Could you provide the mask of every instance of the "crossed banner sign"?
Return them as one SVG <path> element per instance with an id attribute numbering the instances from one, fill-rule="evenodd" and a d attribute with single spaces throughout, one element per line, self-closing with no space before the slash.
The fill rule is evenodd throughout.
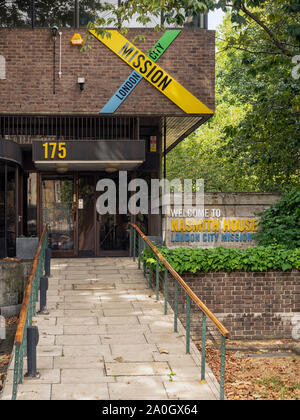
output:
<path id="1" fill-rule="evenodd" d="M 159 66 L 155 63 L 182 31 L 178 30 L 167 30 L 153 48 L 147 55 L 137 48 L 116 30 L 109 30 L 110 37 L 98 35 L 95 30 L 88 31 L 97 39 L 105 45 L 116 54 L 134 70 L 117 91 L 101 110 L 100 113 L 114 113 L 121 104 L 135 88 L 142 79 L 145 79 L 186 113 L 189 114 L 208 114 L 212 115 L 213 111 L 211 110 Z"/>

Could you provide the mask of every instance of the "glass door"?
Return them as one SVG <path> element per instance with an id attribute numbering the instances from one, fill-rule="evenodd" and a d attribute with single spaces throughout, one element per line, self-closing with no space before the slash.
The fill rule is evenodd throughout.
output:
<path id="1" fill-rule="evenodd" d="M 42 225 L 48 224 L 49 228 L 49 245 L 53 252 L 54 256 L 74 256 L 75 252 L 75 229 L 76 207 L 76 197 L 74 193 L 74 180 L 73 176 L 42 176 L 41 185 L 41 217 Z"/>
<path id="2" fill-rule="evenodd" d="M 96 212 L 96 248 L 97 256 L 129 256 L 129 242 L 130 216 L 127 214 L 118 214 L 119 204 L 119 191 L 118 172 L 110 176 L 115 181 L 116 189 L 116 214 L 108 214 L 101 215 Z M 98 191 L 96 194 L 96 201 L 99 196 Z"/>
<path id="3" fill-rule="evenodd" d="M 128 215 L 113 215 L 107 214 L 105 215 L 98 215 L 98 255 L 127 256 L 129 253 L 129 223 L 130 221 Z"/>

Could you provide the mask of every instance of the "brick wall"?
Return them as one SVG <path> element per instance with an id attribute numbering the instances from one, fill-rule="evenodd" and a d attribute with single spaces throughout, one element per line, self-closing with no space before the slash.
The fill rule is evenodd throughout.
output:
<path id="1" fill-rule="evenodd" d="M 56 93 L 53 95 L 53 41 L 50 29 L 0 29 L 0 54 L 6 58 L 6 80 L 1 80 L 0 99 L 0 113 L 80 113 L 97 114 L 100 110 L 130 74 L 132 69 L 105 46 L 94 38 L 90 40 L 91 50 L 81 54 L 79 46 L 72 46 L 70 42 L 75 29 L 62 29 L 62 78 L 58 79 L 59 37 L 57 37 L 56 48 Z M 210 108 L 214 109 L 215 42 L 215 32 L 204 30 L 187 30 L 182 32 L 159 60 L 158 64 L 174 78 Z M 142 81 L 134 91 L 118 109 L 119 114 L 160 114 L 187 115 L 146 81 Z M 137 34 L 145 33 L 146 41 L 139 41 L 134 44 L 146 53 L 162 35 L 150 29 L 133 29 L 125 36 L 132 41 Z M 77 81 L 78 76 L 86 78 L 84 91 L 80 91 Z M 80 30 L 81 35 L 85 39 L 86 31 Z"/>
<path id="2" fill-rule="evenodd" d="M 267 273 L 256 272 L 208 273 L 186 273 L 181 276 L 196 294 L 219 319 L 231 333 L 231 339 L 242 340 L 283 339 L 292 339 L 293 319 L 300 316 L 300 271 L 294 270 L 290 272 L 276 272 L 272 271 Z M 198 340 L 201 338 L 201 313 L 193 303 L 192 308 L 191 328 L 193 337 Z M 185 325 L 185 292 L 179 286 L 179 311 L 181 320 Z M 173 280 L 169 280 L 169 302 L 173 306 L 173 299 L 174 295 Z M 211 333 L 215 336 L 216 332 L 209 323 Z"/>

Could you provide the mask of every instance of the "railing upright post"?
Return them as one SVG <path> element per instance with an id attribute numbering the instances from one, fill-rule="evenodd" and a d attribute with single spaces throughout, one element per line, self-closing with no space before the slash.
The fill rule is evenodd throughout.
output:
<path id="1" fill-rule="evenodd" d="M 201 346 L 201 380 L 205 380 L 205 368 L 206 350 L 206 314 L 204 313 L 202 313 L 202 327 Z"/>
<path id="2" fill-rule="evenodd" d="M 167 311 L 168 295 L 168 272 L 167 268 L 165 268 L 164 275 L 164 299 L 165 297 L 164 304 L 164 314 L 167 315 Z"/>
<path id="3" fill-rule="evenodd" d="M 42 314 L 47 314 L 49 313 L 46 308 L 47 300 L 48 281 L 48 279 L 46 276 L 42 276 L 40 279 L 40 309 L 39 313 Z"/>
<path id="4" fill-rule="evenodd" d="M 225 396 L 225 371 L 226 351 L 226 338 L 221 333 L 221 354 L 220 373 L 220 400 L 224 400 Z"/>
<path id="5" fill-rule="evenodd" d="M 136 231 L 134 228 L 133 235 L 133 261 L 137 260 L 136 259 Z"/>
<path id="6" fill-rule="evenodd" d="M 16 344 L 15 349 L 15 357 L 14 368 L 13 385 L 12 396 L 12 400 L 16 400 L 18 384 L 19 382 L 19 361 L 20 349 L 20 345 Z"/>
<path id="7" fill-rule="evenodd" d="M 153 280 L 152 282 L 153 278 L 153 268 L 151 263 L 150 262 L 149 273 L 149 288 L 152 288 Z M 150 258 L 152 258 L 152 251 L 150 248 Z"/>
<path id="8" fill-rule="evenodd" d="M 31 327 L 27 327 L 27 372 L 24 377 L 29 377 L 33 378 L 35 377 L 39 377 L 39 374 L 36 369 L 36 347 L 38 343 L 39 339 L 39 335 L 38 328 L 37 326 L 29 326 Z"/>
<path id="9" fill-rule="evenodd" d="M 190 297 L 187 292 L 186 295 L 186 353 L 189 354 L 190 352 L 190 318 L 191 306 Z"/>
<path id="10" fill-rule="evenodd" d="M 143 259 L 143 270 L 144 278 L 146 278 L 146 267 L 147 269 L 145 259 Z M 143 250 L 146 248 L 144 239 L 143 242 Z"/>
<path id="11" fill-rule="evenodd" d="M 132 257 L 132 240 L 133 228 L 134 227 L 130 226 L 129 239 L 129 257 Z"/>
<path id="12" fill-rule="evenodd" d="M 178 286 L 177 279 L 175 279 L 174 288 L 174 332 L 178 332 L 177 322 L 178 310 Z"/>
<path id="13" fill-rule="evenodd" d="M 157 256 L 156 261 L 156 301 L 160 300 L 159 299 L 159 259 Z"/>
<path id="14" fill-rule="evenodd" d="M 141 267 L 140 261 L 141 247 L 141 238 L 139 234 L 137 232 L 138 236 L 138 269 L 142 268 Z"/>

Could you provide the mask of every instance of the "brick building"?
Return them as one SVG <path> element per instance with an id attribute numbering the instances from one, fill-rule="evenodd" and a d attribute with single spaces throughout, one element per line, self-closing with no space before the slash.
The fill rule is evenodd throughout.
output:
<path id="1" fill-rule="evenodd" d="M 128 222 L 137 220 L 148 235 L 161 235 L 161 215 L 135 216 L 129 214 L 99 215 L 96 210 L 96 201 L 100 194 L 96 190 L 97 182 L 102 179 L 118 179 L 119 171 L 127 171 L 128 180 L 142 177 L 149 184 L 152 178 L 162 178 L 162 162 L 165 155 L 184 138 L 211 117 L 214 109 L 215 32 L 207 30 L 207 18 L 202 16 L 188 22 L 181 28 L 167 28 L 167 40 L 161 41 L 163 35 L 152 28 L 136 28 L 136 22 L 129 22 L 131 27 L 120 45 L 115 41 L 117 30 L 106 43 L 93 36 L 89 43 L 92 48 L 83 53 L 80 46 L 70 43 L 75 33 L 85 40 L 88 15 L 84 9 L 78 7 L 78 1 L 71 1 L 67 19 L 49 12 L 49 20 L 45 16 L 46 12 L 38 0 L 24 3 L 28 9 L 21 11 L 19 20 L 8 19 L 8 13 L 0 14 L 0 257 L 15 255 L 16 236 L 25 235 L 39 235 L 45 222 L 49 224 L 51 247 L 55 256 L 83 256 L 128 255 Z M 137 34 L 145 35 L 146 41 L 133 41 Z M 6 2 L 7 11 L 12 14 L 12 2 Z M 57 2 L 45 2 L 53 5 Z"/>

